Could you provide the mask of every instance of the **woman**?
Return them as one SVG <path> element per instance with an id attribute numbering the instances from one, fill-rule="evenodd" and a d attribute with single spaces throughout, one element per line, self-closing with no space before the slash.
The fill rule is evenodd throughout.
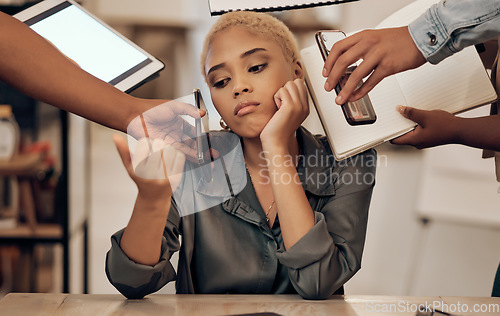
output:
<path id="1" fill-rule="evenodd" d="M 343 284 L 359 270 L 366 231 L 369 204 L 373 187 L 376 155 L 373 149 L 345 161 L 336 163 L 325 138 L 313 135 L 300 126 L 309 113 L 307 93 L 303 78 L 304 74 L 292 33 L 283 23 L 267 14 L 247 12 L 236 12 L 223 15 L 209 31 L 201 58 L 202 72 L 209 86 L 214 105 L 231 132 L 219 133 L 218 138 L 236 134 L 240 137 L 249 180 L 242 192 L 220 204 L 203 211 L 181 217 L 175 201 L 171 202 L 171 197 L 177 186 L 177 180 L 145 180 L 134 174 L 126 143 L 120 137 L 114 140 L 128 172 L 140 189 L 130 222 L 125 229 L 112 236 L 112 249 L 108 252 L 106 270 L 109 280 L 121 293 L 130 298 L 139 298 L 155 291 L 175 278 L 177 293 L 297 293 L 308 299 L 324 299 L 335 293 L 343 293 Z M 166 161 L 179 172 L 184 165 L 183 156 L 176 151 Z M 177 274 L 169 261 L 171 254 L 180 249 Z M 221 141 L 218 149 L 223 154 L 225 141 Z"/>

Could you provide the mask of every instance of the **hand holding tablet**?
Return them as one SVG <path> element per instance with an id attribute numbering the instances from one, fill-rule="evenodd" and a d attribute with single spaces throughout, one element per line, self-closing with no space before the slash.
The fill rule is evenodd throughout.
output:
<path id="1" fill-rule="evenodd" d="M 164 64 L 84 9 L 73 0 L 45 0 L 19 13 L 15 17 L 29 26 L 40 35 L 48 40 L 70 59 L 74 61 L 84 70 L 96 77 L 115 86 L 122 91 L 129 92 L 147 81 L 164 68 Z"/>

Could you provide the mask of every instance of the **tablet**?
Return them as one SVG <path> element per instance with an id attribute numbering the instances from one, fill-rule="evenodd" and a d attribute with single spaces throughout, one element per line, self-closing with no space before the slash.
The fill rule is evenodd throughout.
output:
<path id="1" fill-rule="evenodd" d="M 54 44 L 60 51 L 80 65 L 81 68 L 98 78 L 113 85 L 122 91 L 129 92 L 141 85 L 155 76 L 164 68 L 164 64 L 94 16 L 82 7 L 72 0 L 45 0 L 13 16 L 28 25 L 36 32 Z"/>

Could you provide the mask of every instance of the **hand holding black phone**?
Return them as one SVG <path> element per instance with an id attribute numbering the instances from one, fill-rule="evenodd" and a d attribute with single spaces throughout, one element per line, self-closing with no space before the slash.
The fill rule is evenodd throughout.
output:
<path id="1" fill-rule="evenodd" d="M 350 125 L 358 125 L 371 124 L 375 122 L 377 118 L 371 102 L 367 94 L 366 96 L 357 101 L 351 102 L 346 102 L 341 105 L 345 118 Z M 318 31 L 315 36 L 315 38 L 323 58 L 326 61 L 328 55 L 333 44 L 341 39 L 345 38 L 345 34 L 340 31 L 330 30 L 332 31 Z M 335 88 L 336 93 L 339 94 L 352 73 L 356 69 L 357 65 L 352 65 L 346 69 L 345 75 L 341 77 Z M 359 88 L 362 84 L 361 81 L 355 89 Z"/>

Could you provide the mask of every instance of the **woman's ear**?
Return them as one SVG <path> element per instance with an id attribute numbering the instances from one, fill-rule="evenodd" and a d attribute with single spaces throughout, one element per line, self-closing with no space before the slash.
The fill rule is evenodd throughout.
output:
<path id="1" fill-rule="evenodd" d="M 297 78 L 303 79 L 304 77 L 304 72 L 303 67 L 300 61 L 298 60 L 294 62 L 293 67 L 294 71 L 294 75 L 295 79 L 299 79 Z"/>

